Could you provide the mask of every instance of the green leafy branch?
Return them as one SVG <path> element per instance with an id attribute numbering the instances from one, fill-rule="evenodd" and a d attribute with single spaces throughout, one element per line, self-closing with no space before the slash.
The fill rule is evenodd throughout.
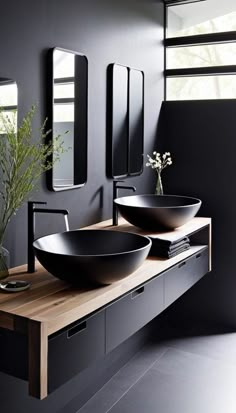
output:
<path id="1" fill-rule="evenodd" d="M 0 109 L 0 173 L 1 177 L 0 192 L 1 207 L 0 214 L 0 244 L 1 246 L 6 228 L 12 216 L 27 199 L 35 188 L 42 173 L 51 169 L 54 163 L 60 159 L 60 154 L 64 152 L 63 142 L 60 134 L 48 142 L 47 138 L 51 131 L 46 129 L 47 118 L 43 123 L 39 130 L 39 136 L 35 144 L 32 139 L 33 132 L 32 129 L 32 121 L 36 110 L 36 106 L 32 106 L 23 119 L 16 132 L 16 111 L 13 117 L 6 115 L 3 109 Z"/>

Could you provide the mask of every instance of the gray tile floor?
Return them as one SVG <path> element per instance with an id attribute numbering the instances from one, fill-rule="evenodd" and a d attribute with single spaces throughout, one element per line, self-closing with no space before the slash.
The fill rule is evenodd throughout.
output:
<path id="1" fill-rule="evenodd" d="M 172 328 L 161 338 L 157 338 L 147 345 L 127 364 L 95 395 L 80 409 L 78 413 L 196 413 L 236 413 L 236 333 L 220 328 L 209 327 L 199 328 L 183 333 L 177 334 Z"/>

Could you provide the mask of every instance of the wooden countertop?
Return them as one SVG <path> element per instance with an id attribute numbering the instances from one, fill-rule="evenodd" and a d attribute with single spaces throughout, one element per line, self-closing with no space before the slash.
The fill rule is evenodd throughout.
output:
<path id="1" fill-rule="evenodd" d="M 9 279 L 20 279 L 29 281 L 32 285 L 29 290 L 17 293 L 0 293 L 0 327 L 21 332 L 28 335 L 29 339 L 29 376 L 30 394 L 43 399 L 47 394 L 47 346 L 48 336 L 110 303 L 126 293 L 202 249 L 202 246 L 192 246 L 190 249 L 171 259 L 151 258 L 146 259 L 142 266 L 132 274 L 122 280 L 110 285 L 93 288 L 86 288 L 74 287 L 65 282 L 55 278 L 50 274 L 37 262 L 36 272 L 32 274 L 26 273 L 26 266 L 17 267 L 11 270 Z M 195 218 L 184 226 L 168 233 L 162 234 L 162 237 L 172 237 L 189 235 L 207 226 L 211 229 L 211 218 Z M 120 219 L 119 227 L 112 227 L 110 220 L 88 227 L 88 229 L 110 229 L 148 234 L 128 224 L 124 219 Z"/>

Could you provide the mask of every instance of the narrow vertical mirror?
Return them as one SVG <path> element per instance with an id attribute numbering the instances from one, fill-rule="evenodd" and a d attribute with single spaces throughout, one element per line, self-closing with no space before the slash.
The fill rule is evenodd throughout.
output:
<path id="1" fill-rule="evenodd" d="M 135 69 L 130 69 L 129 74 L 129 175 L 140 175 L 143 169 L 144 131 L 144 77 L 143 72 Z"/>
<path id="2" fill-rule="evenodd" d="M 107 128 L 108 132 L 107 143 L 108 152 L 111 159 L 107 158 L 107 173 L 109 177 L 118 178 L 122 178 L 130 176 L 140 175 L 143 171 L 144 134 L 144 73 L 139 70 L 116 64 L 113 64 L 108 66 L 108 87 L 107 100 L 108 104 L 107 111 Z"/>
<path id="3" fill-rule="evenodd" d="M 115 178 L 123 177 L 127 176 L 128 170 L 128 129 L 127 125 L 128 107 L 128 68 L 120 65 L 114 64 L 112 68 L 113 69 L 112 76 L 112 128 L 111 132 L 112 138 L 112 176 Z"/>
<path id="4" fill-rule="evenodd" d="M 15 126 L 15 130 L 17 130 L 17 108 L 18 94 L 17 85 L 15 81 L 11 79 L 5 78 L 0 78 L 0 108 L 3 117 L 0 122 L 0 134 L 4 134 L 4 123 L 3 119 L 8 117 L 12 121 L 14 122 Z"/>
<path id="5" fill-rule="evenodd" d="M 86 183 L 87 177 L 87 95 L 88 73 L 88 65 L 87 58 L 83 55 L 58 48 L 53 49 L 53 57 L 52 61 L 53 67 L 53 99 L 52 122 L 53 137 L 60 135 L 63 142 L 63 152 L 58 160 L 53 167 L 52 176 L 52 189 L 55 191 L 77 188 L 82 186 Z"/>

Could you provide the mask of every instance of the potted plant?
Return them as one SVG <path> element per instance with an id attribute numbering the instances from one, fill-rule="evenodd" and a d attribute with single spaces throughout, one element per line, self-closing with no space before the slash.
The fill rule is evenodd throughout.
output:
<path id="1" fill-rule="evenodd" d="M 38 132 L 38 139 L 34 142 L 32 139 L 33 132 L 32 127 L 32 122 L 37 106 L 33 106 L 26 114 L 17 128 L 16 122 L 16 111 L 12 116 L 8 116 L 4 113 L 4 109 L 0 109 L 0 211 L 0 279 L 8 276 L 7 253 L 3 246 L 4 238 L 7 227 L 12 217 L 27 199 L 29 199 L 30 195 L 35 188 L 42 173 L 51 169 L 55 161 L 59 159 L 59 155 L 63 152 L 63 142 L 61 142 L 59 134 L 53 141 L 46 139 L 51 130 L 46 131 L 46 119 L 43 123 Z M 52 162 L 52 151 L 54 161 Z"/>

